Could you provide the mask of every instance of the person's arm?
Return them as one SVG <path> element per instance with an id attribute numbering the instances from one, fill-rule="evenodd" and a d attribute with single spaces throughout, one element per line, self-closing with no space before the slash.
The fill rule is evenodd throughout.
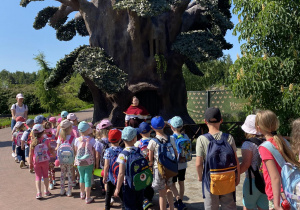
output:
<path id="1" fill-rule="evenodd" d="M 109 169 L 110 161 L 109 159 L 105 159 L 104 171 L 103 182 L 105 185 L 107 182 L 107 178 L 109 177 L 107 177 Z"/>
<path id="2" fill-rule="evenodd" d="M 280 205 L 281 187 L 281 177 L 278 171 L 275 163 L 274 160 L 264 160 L 264 162 L 267 168 L 271 181 L 272 188 L 273 194 L 273 198 L 274 206 L 275 210 L 281 210 L 282 208 Z"/>
<path id="3" fill-rule="evenodd" d="M 15 120 L 16 119 L 15 114 L 16 116 L 16 110 L 15 109 L 11 109 L 12 120 L 13 118 Z"/>
<path id="4" fill-rule="evenodd" d="M 100 158 L 100 154 L 97 150 L 95 153 L 96 153 L 96 167 L 98 170 L 99 166 Z"/>
<path id="5" fill-rule="evenodd" d="M 200 181 L 202 181 L 203 169 L 203 157 L 197 156 L 196 159 L 196 168 L 198 176 L 198 181 L 202 182 Z"/>
<path id="6" fill-rule="evenodd" d="M 96 159 L 95 155 L 96 151 L 95 153 L 95 148 L 93 146 L 92 150 L 93 150 L 94 161 Z M 95 169 L 95 165 L 94 163 L 94 167 L 93 172 Z"/>
<path id="7" fill-rule="evenodd" d="M 33 169 L 33 149 L 30 145 L 29 156 L 29 161 L 30 169 Z"/>
<path id="8" fill-rule="evenodd" d="M 116 187 L 114 194 L 114 197 L 118 197 L 118 195 L 119 193 L 124 180 L 125 172 L 125 165 L 120 163 L 119 166 L 119 170 L 118 179 Z"/>
<path id="9" fill-rule="evenodd" d="M 59 126 L 58 124 L 57 129 L 55 136 L 57 139 L 59 137 L 60 125 Z"/>
<path id="10" fill-rule="evenodd" d="M 249 166 L 250 167 L 252 160 L 253 154 L 251 150 L 243 149 L 242 150 L 242 163 L 240 165 L 240 172 L 241 174 L 248 170 Z"/>
<path id="11" fill-rule="evenodd" d="M 238 160 L 236 152 L 235 153 L 235 157 L 237 165 L 237 173 L 236 182 L 236 186 L 239 184 L 240 180 L 240 167 L 239 160 Z"/>
<path id="12" fill-rule="evenodd" d="M 28 110 L 24 112 L 24 117 L 27 121 L 28 116 Z"/>
<path id="13" fill-rule="evenodd" d="M 149 150 L 149 166 L 152 167 L 154 162 L 154 151 Z"/>

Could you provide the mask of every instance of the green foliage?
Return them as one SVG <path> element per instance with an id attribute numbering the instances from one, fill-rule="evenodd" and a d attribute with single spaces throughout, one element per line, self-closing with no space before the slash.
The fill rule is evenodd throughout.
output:
<path id="1" fill-rule="evenodd" d="M 70 41 L 75 35 L 76 37 L 76 31 L 75 24 L 76 26 L 75 22 L 76 23 L 75 19 L 72 19 L 72 20 L 58 28 L 56 35 L 57 39 L 61 41 Z"/>
<path id="2" fill-rule="evenodd" d="M 127 80 L 127 74 L 115 65 L 112 58 L 107 55 L 103 49 L 96 47 L 87 47 L 82 49 L 79 54 L 73 66 L 73 67 L 79 74 L 83 75 L 93 81 L 98 88 L 109 94 L 116 93 L 120 91 L 125 87 Z"/>
<path id="3" fill-rule="evenodd" d="M 57 86 L 64 80 L 64 82 L 66 82 L 68 81 L 63 79 L 71 77 L 68 77 L 74 73 L 73 65 L 80 51 L 86 47 L 88 46 L 84 45 L 77 48 L 69 54 L 64 57 L 64 58 L 57 62 L 55 69 L 51 72 L 50 76 L 45 80 L 44 85 L 46 89 L 51 88 L 53 88 Z"/>
<path id="4" fill-rule="evenodd" d="M 43 0 L 21 0 L 20 2 L 20 6 L 25 7 L 31 2 L 34 1 L 45 1 Z"/>
<path id="5" fill-rule="evenodd" d="M 183 74 L 185 81 L 187 91 L 195 91 L 208 90 L 222 87 L 226 86 L 228 82 L 226 78 L 229 76 L 229 68 L 232 64 L 232 59 L 231 61 L 230 55 L 225 55 L 220 59 L 211 61 L 203 62 L 197 64 L 197 68 L 202 70 L 200 71 L 203 72 L 204 76 L 197 76 L 189 71 L 189 70 L 185 64 L 183 67 Z"/>
<path id="6" fill-rule="evenodd" d="M 24 72 L 18 71 L 14 72 L 10 72 L 4 69 L 0 72 L 0 87 L 6 88 L 12 85 L 19 84 L 33 84 L 35 81 L 37 76 L 35 72 L 33 73 Z"/>
<path id="7" fill-rule="evenodd" d="M 127 9 L 131 11 L 136 12 L 138 16 L 147 17 L 151 17 L 156 16 L 162 13 L 171 9 L 171 5 L 173 5 L 180 1 L 181 0 L 134 0 L 136 1 L 128 0 L 116 0 L 116 3 L 112 6 L 114 6 L 114 9 L 122 10 Z"/>
<path id="8" fill-rule="evenodd" d="M 59 93 L 57 88 L 53 88 L 47 91 L 44 87 L 44 82 L 46 78 L 48 78 L 52 70 L 53 69 L 49 68 L 48 64 L 45 60 L 45 56 L 41 53 L 34 58 L 37 62 L 41 69 L 39 70 L 38 75 L 38 80 L 35 82 L 36 90 L 35 92 L 40 101 L 41 105 L 41 107 L 45 109 L 48 112 L 52 112 L 61 111 L 58 109 L 59 105 L 62 101 L 59 96 Z"/>
<path id="9" fill-rule="evenodd" d="M 49 20 L 55 13 L 56 11 L 57 13 L 58 8 L 56 7 L 47 7 L 42 10 L 40 11 L 39 12 L 35 18 L 35 23 L 34 21 L 33 27 L 37 30 L 42 29 L 46 25 Z"/>
<path id="10" fill-rule="evenodd" d="M 66 17 L 64 18 L 59 19 L 54 25 L 49 24 L 51 25 L 49 26 L 51 26 L 55 29 L 57 30 L 62 26 L 64 25 L 68 18 L 69 17 Z"/>
<path id="11" fill-rule="evenodd" d="M 75 26 L 77 33 L 81 36 L 88 36 L 89 34 L 86 28 L 85 22 L 84 22 L 83 18 L 77 20 L 76 18 Z"/>
<path id="12" fill-rule="evenodd" d="M 162 78 L 163 74 L 166 72 L 167 68 L 167 62 L 164 56 L 165 55 L 161 55 L 155 54 L 155 59 L 157 66 L 157 73 L 159 76 L 159 78 Z"/>
<path id="13" fill-rule="evenodd" d="M 299 65 L 300 37 L 299 33 L 300 23 L 299 19 L 300 13 L 300 5 L 299 1 L 272 1 L 252 0 L 246 1 L 238 0 L 234 0 L 235 7 L 233 12 L 239 16 L 239 22 L 234 29 L 234 33 L 240 32 L 239 40 L 243 39 L 248 41 L 241 46 L 243 57 L 237 60 L 232 67 L 230 71 L 230 78 L 232 89 L 236 95 L 251 99 L 251 105 L 245 108 L 250 112 L 256 109 L 270 109 L 277 114 L 281 123 L 280 132 L 285 135 L 289 133 L 290 129 L 289 124 L 291 120 L 300 116 L 299 101 L 299 77 L 300 72 Z"/>

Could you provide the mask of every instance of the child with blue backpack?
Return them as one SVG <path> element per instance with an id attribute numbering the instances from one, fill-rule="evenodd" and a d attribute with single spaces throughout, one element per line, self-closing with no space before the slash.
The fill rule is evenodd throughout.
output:
<path id="1" fill-rule="evenodd" d="M 144 189 L 151 184 L 152 180 L 152 174 L 149 168 L 148 161 L 140 153 L 140 149 L 133 146 L 137 139 L 137 132 L 135 128 L 128 126 L 123 129 L 122 134 L 122 138 L 125 144 L 125 148 L 119 155 L 117 161 L 119 164 L 119 168 L 118 179 L 116 189 L 114 195 L 116 197 L 118 196 L 122 186 L 123 190 L 123 200 L 125 209 L 136 210 L 143 210 Z M 125 182 L 123 186 L 123 184 L 125 177 Z"/>
<path id="2" fill-rule="evenodd" d="M 105 160 L 103 182 L 105 184 L 107 184 L 106 190 L 105 203 L 105 210 L 109 210 L 112 204 L 111 199 L 114 194 L 115 189 L 116 189 L 118 170 L 119 165 L 116 161 L 118 157 L 118 156 L 123 150 L 124 149 L 119 146 L 120 139 L 121 141 L 121 136 L 122 134 L 120 130 L 116 129 L 111 129 L 108 134 L 108 139 L 111 144 L 111 147 L 105 150 L 104 158 Z M 121 199 L 122 201 L 123 197 L 123 193 L 121 190 L 118 195 Z"/>
<path id="3" fill-rule="evenodd" d="M 263 110 L 258 112 L 257 111 L 255 122 L 256 127 L 259 132 L 264 136 L 266 140 L 259 148 L 259 153 L 261 157 L 263 164 L 263 172 L 265 183 L 265 191 L 267 195 L 269 202 L 269 209 L 284 209 L 283 205 L 286 201 L 281 202 L 281 200 L 285 200 L 281 192 L 285 192 L 287 199 L 292 197 L 295 189 L 288 191 L 289 187 L 291 187 L 291 183 L 287 184 L 289 180 L 293 182 L 297 180 L 290 180 L 290 178 L 297 178 L 290 175 L 293 175 L 289 173 L 287 177 L 283 177 L 285 169 L 292 169 L 292 165 L 296 166 L 296 170 L 298 170 L 298 175 L 300 165 L 290 147 L 288 142 L 284 138 L 276 132 L 279 128 L 279 121 L 275 113 L 269 110 Z M 295 201 L 288 199 L 291 205 L 292 209 L 297 209 L 296 204 L 296 199 Z M 285 162 L 291 163 L 286 168 Z"/>
<path id="4" fill-rule="evenodd" d="M 169 121 L 173 133 L 170 137 L 171 142 L 174 142 L 176 150 L 178 154 L 178 175 L 173 177 L 172 182 L 173 180 L 173 183 L 171 189 L 176 200 L 174 203 L 174 207 L 179 209 L 180 210 L 186 209 L 185 205 L 182 201 L 184 194 L 185 187 L 184 184 L 185 177 L 187 165 L 187 162 L 191 160 L 192 158 L 192 150 L 191 145 L 192 147 L 191 141 L 187 135 L 180 132 L 183 127 L 183 121 L 180 116 L 175 116 Z M 177 180 L 178 178 L 179 188 L 179 193 L 178 191 L 175 184 L 176 184 Z"/>
<path id="5" fill-rule="evenodd" d="M 151 119 L 151 126 L 153 130 L 154 130 L 156 134 L 155 138 L 151 139 L 148 146 L 149 152 L 149 165 L 153 167 L 153 177 L 152 188 L 159 191 L 159 205 L 161 210 L 166 210 L 166 196 L 168 201 L 170 209 L 172 210 L 174 209 L 173 196 L 172 191 L 169 189 L 172 185 L 172 177 L 177 175 L 178 171 L 178 164 L 176 156 L 177 156 L 175 149 L 174 151 L 174 146 L 170 142 L 170 137 L 165 134 L 163 130 L 165 126 L 164 120 L 161 116 L 157 116 Z M 163 163 L 163 160 L 168 161 Z"/>
<path id="6" fill-rule="evenodd" d="M 235 194 L 235 188 L 239 183 L 239 164 L 236 153 L 236 146 L 233 137 L 229 134 L 224 133 L 220 131 L 220 126 L 222 122 L 222 118 L 220 110 L 218 108 L 210 107 L 205 112 L 205 122 L 208 128 L 209 132 L 198 137 L 196 145 L 196 167 L 198 175 L 198 179 L 202 184 L 202 190 L 204 201 L 204 205 L 205 209 L 218 210 L 220 204 L 222 209 L 223 210 L 231 210 L 236 209 Z"/>
<path id="7" fill-rule="evenodd" d="M 72 131 L 72 126 L 73 124 L 68 120 L 63 120 L 60 124 L 60 130 L 59 137 L 57 141 L 57 154 L 60 165 L 61 170 L 60 185 L 61 188 L 60 195 L 64 195 L 65 194 L 69 197 L 73 196 L 72 195 L 72 172 L 74 160 L 74 136 L 71 135 Z M 66 175 L 68 178 L 68 188 L 67 193 L 66 193 L 65 186 L 65 179 Z"/>

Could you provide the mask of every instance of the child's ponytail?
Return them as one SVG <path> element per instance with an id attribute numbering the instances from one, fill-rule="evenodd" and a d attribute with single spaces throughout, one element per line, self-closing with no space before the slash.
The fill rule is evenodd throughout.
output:
<path id="1" fill-rule="evenodd" d="M 60 130 L 59 135 L 61 140 L 64 141 L 67 139 L 67 134 L 68 136 L 71 132 L 72 128 L 72 126 L 70 126 L 66 128 L 60 128 Z"/>
<path id="2" fill-rule="evenodd" d="M 39 140 L 37 139 L 41 138 L 44 132 L 38 133 L 34 133 L 34 131 L 31 131 L 31 143 L 30 145 L 33 150 L 37 144 L 38 145 L 39 144 Z"/>

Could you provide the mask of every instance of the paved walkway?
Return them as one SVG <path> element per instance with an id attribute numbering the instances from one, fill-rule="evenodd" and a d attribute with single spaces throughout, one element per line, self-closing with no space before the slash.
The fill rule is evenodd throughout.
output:
<path id="1" fill-rule="evenodd" d="M 104 197 L 99 194 L 99 184 L 94 192 L 93 190 L 91 195 L 95 197 L 95 202 L 88 205 L 82 200 L 79 197 L 79 189 L 77 186 L 73 191 L 73 197 L 60 196 L 59 193 L 60 192 L 59 185 L 55 186 L 55 189 L 51 191 L 52 196 L 43 198 L 42 200 L 36 200 L 35 197 L 36 193 L 35 184 L 35 174 L 30 174 L 28 169 L 20 169 L 18 164 L 14 162 L 14 160 L 11 155 L 11 131 L 9 127 L 4 129 L 0 129 L 0 205 L 0 209 L 24 209 L 22 210 L 31 209 L 74 209 L 104 209 Z M 190 163 L 189 161 L 186 177 L 186 191 L 184 201 L 187 205 L 188 209 L 192 209 L 199 210 L 204 209 L 202 195 L 201 183 L 197 181 L 197 176 L 195 168 L 195 157 Z M 75 113 L 80 120 L 87 120 L 92 119 L 93 109 L 90 109 Z M 237 187 L 237 200 L 238 210 L 242 209 L 242 184 Z M 157 193 L 154 199 L 155 206 L 151 209 L 159 209 L 158 206 Z M 58 169 L 56 175 L 56 180 L 59 180 L 60 174 Z M 120 209 L 119 204 L 115 204 L 114 209 Z M 240 182 L 243 183 L 244 177 L 243 175 Z M 239 148 L 238 154 L 239 158 L 241 156 Z"/>

